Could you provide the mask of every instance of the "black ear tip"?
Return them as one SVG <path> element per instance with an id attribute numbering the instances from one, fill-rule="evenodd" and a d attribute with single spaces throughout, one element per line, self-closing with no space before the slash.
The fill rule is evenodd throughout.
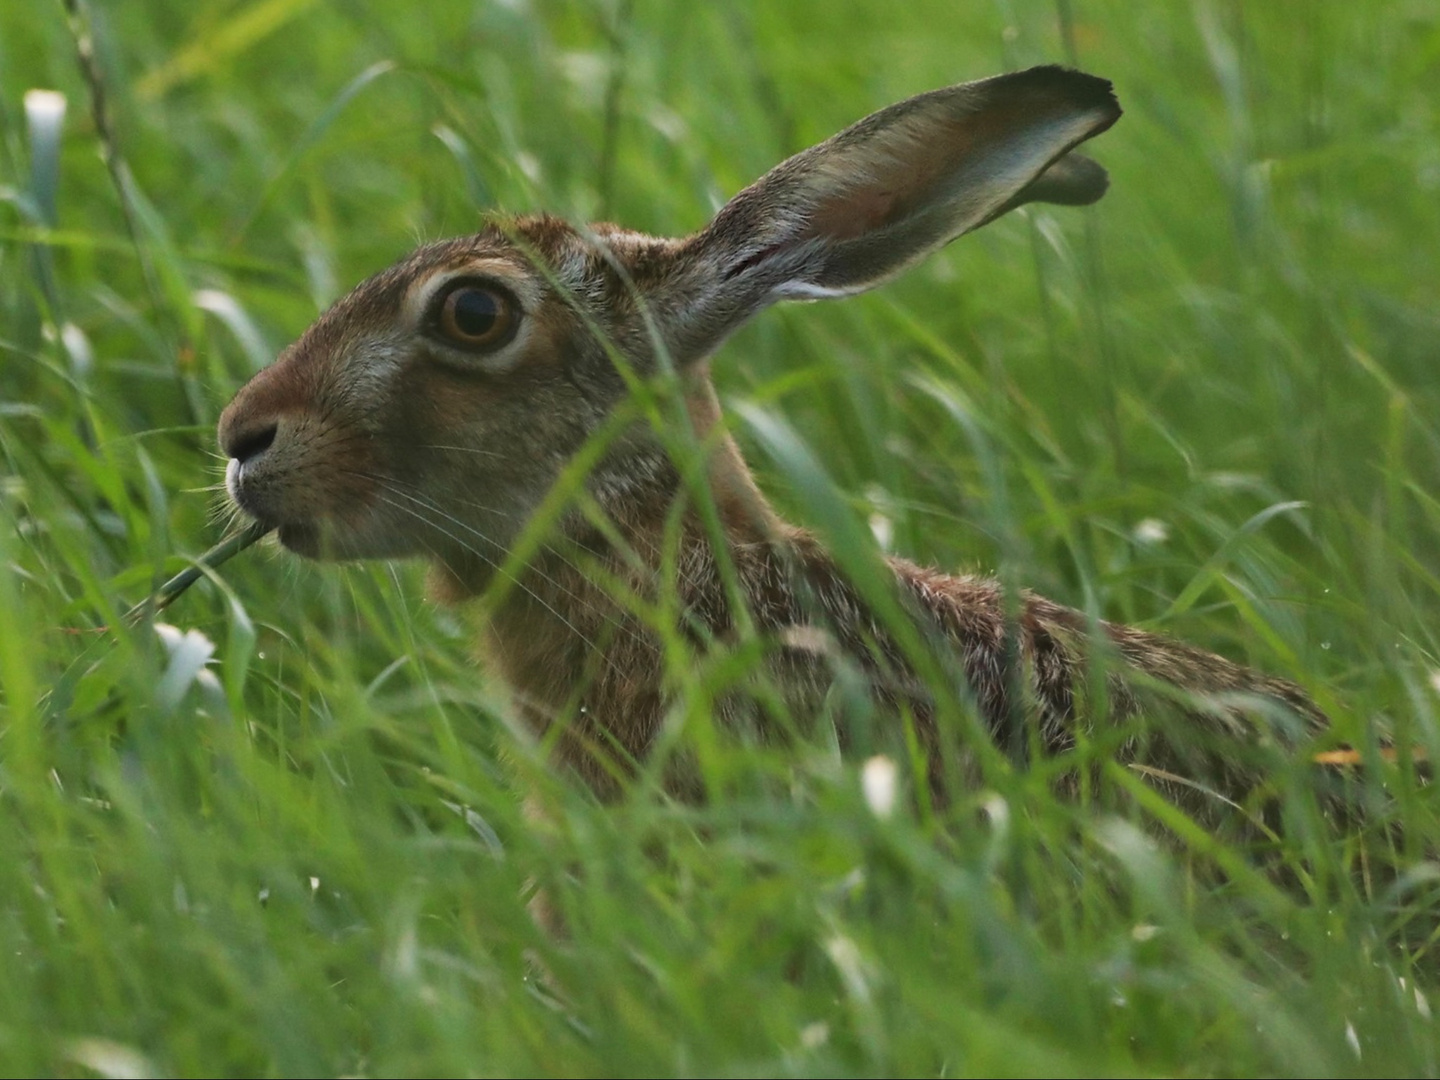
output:
<path id="1" fill-rule="evenodd" d="M 1042 65 L 995 78 L 1015 81 L 1033 93 L 1064 98 L 1071 105 L 1082 108 L 1093 108 L 1105 115 L 1107 122 L 1095 134 L 1117 121 L 1123 112 L 1116 96 L 1113 83 L 1105 78 L 1060 65 Z"/>

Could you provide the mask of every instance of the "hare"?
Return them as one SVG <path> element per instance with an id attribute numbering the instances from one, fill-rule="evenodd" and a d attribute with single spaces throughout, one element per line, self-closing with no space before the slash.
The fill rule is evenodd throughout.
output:
<path id="1" fill-rule="evenodd" d="M 552 755 L 606 797 L 656 743 L 670 706 L 660 636 L 618 596 L 674 597 L 678 630 L 699 647 L 735 641 L 746 627 L 769 643 L 766 671 L 789 716 L 815 716 L 841 671 L 859 672 L 877 714 L 911 722 L 931 757 L 931 783 L 943 787 L 936 704 L 909 648 L 815 537 L 779 519 L 721 425 L 708 360 L 730 333 L 775 300 L 842 296 L 878 286 L 937 248 L 1029 201 L 1089 205 L 1107 190 L 1106 170 L 1072 151 L 1122 115 L 1108 80 L 1050 65 L 937 90 L 885 108 L 782 163 L 733 198 L 703 230 L 682 239 L 657 238 L 603 223 L 580 229 L 548 216 L 494 218 L 476 235 L 429 245 L 353 289 L 234 397 L 218 423 L 228 493 L 242 512 L 277 530 L 281 546 L 317 559 L 425 558 L 437 598 L 454 603 L 486 593 L 555 480 L 616 415 L 636 379 L 673 371 L 708 474 L 709 518 L 655 425 L 635 420 L 602 445 L 583 485 L 590 507 L 565 510 L 546 540 L 493 589 L 483 622 L 481 652 Z M 1172 697 L 1198 737 L 1192 746 L 1125 746 L 1149 775 L 1216 786 L 1236 796 L 1246 785 L 1227 748 L 1255 717 L 1290 718 L 1292 733 L 1325 720 L 1300 688 L 1150 632 L 1100 622 L 1025 591 L 1007 598 L 993 579 L 946 574 L 892 557 L 884 588 L 1001 744 L 1061 750 L 1087 717 L 1091 659 L 1106 660 L 1104 715 L 1123 720 Z M 739 691 L 716 702 L 716 722 L 778 739 L 786 725 L 759 698 Z"/>

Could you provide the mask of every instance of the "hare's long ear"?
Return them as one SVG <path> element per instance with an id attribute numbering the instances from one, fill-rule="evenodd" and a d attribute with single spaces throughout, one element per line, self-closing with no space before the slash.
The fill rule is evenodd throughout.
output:
<path id="1" fill-rule="evenodd" d="M 1081 205 L 1097 201 L 1108 185 L 1105 169 L 1069 150 L 1115 123 L 1121 112 L 1108 81 L 1060 67 L 1041 67 L 922 94 L 878 112 L 782 163 L 726 204 L 708 227 L 681 245 L 673 291 L 664 302 L 674 357 L 682 362 L 706 354 L 740 323 L 775 299 L 844 296 L 882 283 L 933 250 L 1027 201 Z"/>

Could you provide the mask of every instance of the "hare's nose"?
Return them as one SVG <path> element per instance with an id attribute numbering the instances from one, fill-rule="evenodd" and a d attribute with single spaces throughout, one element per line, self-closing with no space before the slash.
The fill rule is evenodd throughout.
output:
<path id="1" fill-rule="evenodd" d="M 224 432 L 221 441 L 221 449 L 229 457 L 243 464 L 264 453 L 274 443 L 278 429 L 278 422 L 270 421 L 248 427 L 230 429 Z"/>

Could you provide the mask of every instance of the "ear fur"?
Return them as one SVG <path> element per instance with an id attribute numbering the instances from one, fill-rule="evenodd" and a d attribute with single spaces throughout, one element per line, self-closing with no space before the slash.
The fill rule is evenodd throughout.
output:
<path id="1" fill-rule="evenodd" d="M 1108 80 L 1051 65 L 938 90 L 889 106 L 782 163 L 730 200 L 708 227 L 684 242 L 677 254 L 678 287 L 668 303 L 674 356 L 683 362 L 705 355 L 740 323 L 776 299 L 844 296 L 879 285 L 942 245 L 1024 203 L 1038 200 L 1078 206 L 1098 200 L 1109 184 L 1104 168 L 1069 150 L 1106 129 L 1122 114 Z"/>

